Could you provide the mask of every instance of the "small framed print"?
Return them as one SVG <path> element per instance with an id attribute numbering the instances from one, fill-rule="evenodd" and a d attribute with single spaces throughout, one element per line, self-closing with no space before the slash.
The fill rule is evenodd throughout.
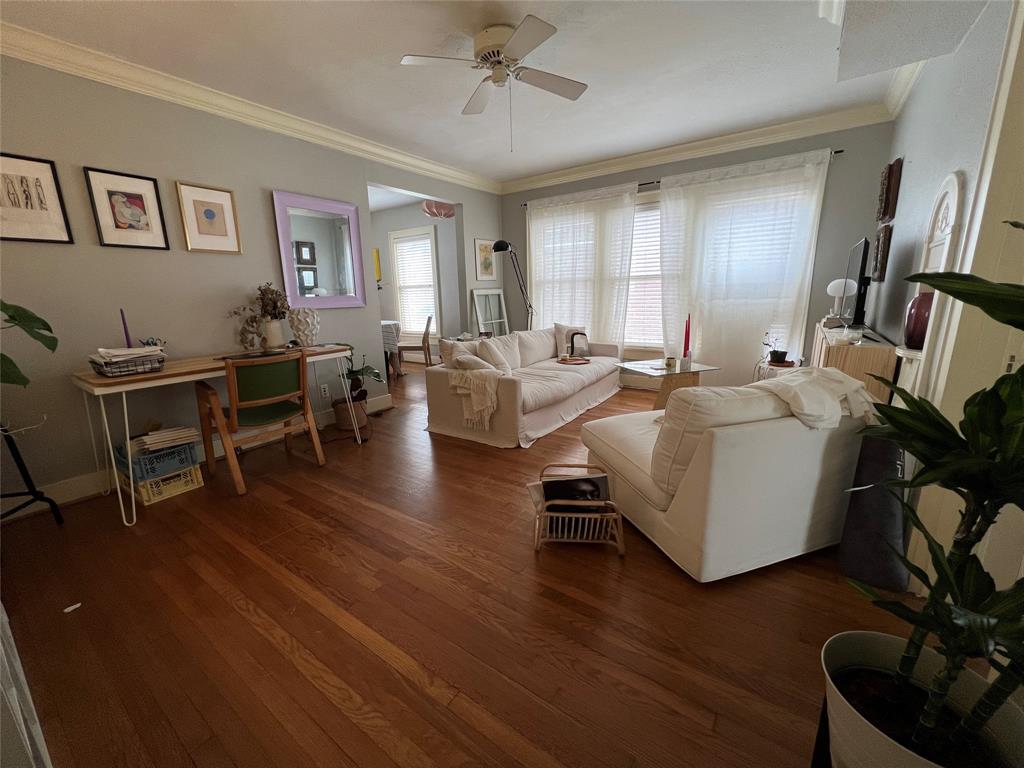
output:
<path id="1" fill-rule="evenodd" d="M 903 162 L 902 158 L 897 158 L 884 168 L 881 176 L 876 219 L 878 223 L 885 223 L 892 221 L 895 216 L 899 193 Z"/>
<path id="2" fill-rule="evenodd" d="M 319 288 L 318 281 L 318 271 L 316 268 L 304 267 L 297 267 L 298 286 L 303 295 L 315 295 L 315 289 Z"/>
<path id="3" fill-rule="evenodd" d="M 169 250 L 163 213 L 156 179 L 137 175 L 87 167 L 84 171 L 100 242 L 102 246 Z"/>
<path id="4" fill-rule="evenodd" d="M 884 281 L 885 277 L 892 236 L 892 225 L 888 224 L 880 228 L 876 236 L 875 251 L 871 277 L 874 282 L 880 282 Z"/>
<path id="5" fill-rule="evenodd" d="M 0 239 L 4 240 L 55 243 L 73 243 L 73 241 L 54 161 L 0 152 Z"/>
<path id="6" fill-rule="evenodd" d="M 294 241 L 294 250 L 296 263 L 301 265 L 316 266 L 316 249 L 315 242 L 309 241 Z"/>
<path id="7" fill-rule="evenodd" d="M 191 252 L 238 254 L 242 253 L 235 201 L 231 190 L 177 181 L 176 185 L 187 249 Z"/>
<path id="8" fill-rule="evenodd" d="M 476 277 L 478 281 L 493 281 L 497 279 L 495 260 L 493 252 L 494 240 L 475 239 L 476 263 Z"/>

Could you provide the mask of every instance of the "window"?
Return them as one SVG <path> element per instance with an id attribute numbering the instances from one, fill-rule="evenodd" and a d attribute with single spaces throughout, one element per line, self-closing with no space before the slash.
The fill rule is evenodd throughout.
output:
<path id="1" fill-rule="evenodd" d="M 394 277 L 395 306 L 403 333 L 420 336 L 429 316 L 433 318 L 432 335 L 436 335 L 440 324 L 437 293 L 435 232 L 433 225 L 388 233 Z"/>
<path id="2" fill-rule="evenodd" d="M 631 263 L 629 277 L 629 287 L 625 331 L 625 345 L 635 347 L 662 347 L 663 339 L 661 303 L 662 295 L 660 252 L 660 207 L 657 201 L 638 203 L 634 215 Z"/>

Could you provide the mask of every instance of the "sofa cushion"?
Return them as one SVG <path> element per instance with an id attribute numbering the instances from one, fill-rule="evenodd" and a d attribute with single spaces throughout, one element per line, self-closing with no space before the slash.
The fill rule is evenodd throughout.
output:
<path id="1" fill-rule="evenodd" d="M 554 328 L 555 341 L 558 355 L 566 353 L 570 344 L 570 338 L 573 333 L 586 333 L 586 329 L 582 326 L 571 326 L 555 323 Z M 579 337 L 575 340 L 573 352 L 577 355 L 586 356 L 590 354 L 588 337 Z"/>
<path id="2" fill-rule="evenodd" d="M 553 328 L 528 331 L 518 331 L 511 335 L 517 337 L 520 360 L 519 365 L 512 368 L 529 366 L 540 361 L 556 357 L 555 336 Z"/>
<path id="3" fill-rule="evenodd" d="M 673 496 L 654 482 L 650 472 L 652 455 L 661 427 L 654 419 L 661 411 L 645 411 L 591 421 L 581 427 L 582 442 L 599 457 L 605 468 L 629 484 L 655 508 L 663 511 L 668 509 Z"/>
<path id="4" fill-rule="evenodd" d="M 654 448 L 651 465 L 651 475 L 659 487 L 673 496 L 705 431 L 712 428 L 787 417 L 791 415 L 789 407 L 774 394 L 748 387 L 688 387 L 675 390 L 668 398 L 660 433 Z"/>
<path id="5" fill-rule="evenodd" d="M 462 370 L 494 370 L 495 368 L 492 364 L 474 355 L 464 354 L 455 357 L 451 362 L 450 367 Z"/>
<path id="6" fill-rule="evenodd" d="M 585 387 L 585 382 L 581 377 L 568 372 L 545 370 L 530 367 L 516 370 L 513 375 L 521 380 L 522 402 L 522 410 L 524 414 L 565 400 Z"/>
<path id="7" fill-rule="evenodd" d="M 617 359 L 609 357 L 592 357 L 589 364 L 583 365 L 564 365 L 553 359 L 542 361 L 529 366 L 530 369 L 559 371 L 566 372 L 582 377 L 586 385 L 593 384 L 616 370 Z"/>
<path id="8" fill-rule="evenodd" d="M 478 355 L 479 340 L 463 341 L 450 341 L 446 339 L 439 339 L 438 343 L 440 356 L 444 365 L 450 367 L 453 359 L 466 354 L 473 355 Z"/>
<path id="9" fill-rule="evenodd" d="M 517 338 L 515 333 L 479 341 L 478 356 L 507 373 L 512 370 L 521 367 Z"/>

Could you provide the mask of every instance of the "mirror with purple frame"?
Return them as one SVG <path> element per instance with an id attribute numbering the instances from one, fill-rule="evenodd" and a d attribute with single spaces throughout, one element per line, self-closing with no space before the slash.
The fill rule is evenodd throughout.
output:
<path id="1" fill-rule="evenodd" d="M 322 309 L 366 306 L 357 205 L 351 203 L 275 190 L 273 196 L 284 282 L 289 303 L 293 307 L 307 307 Z"/>

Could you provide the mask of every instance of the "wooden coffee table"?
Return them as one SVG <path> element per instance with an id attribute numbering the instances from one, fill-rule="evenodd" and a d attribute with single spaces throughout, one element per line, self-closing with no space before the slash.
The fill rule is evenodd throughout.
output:
<path id="1" fill-rule="evenodd" d="M 700 386 L 700 375 L 704 372 L 721 370 L 716 366 L 684 361 L 677 361 L 675 367 L 670 369 L 665 367 L 663 359 L 635 361 L 617 363 L 618 367 L 626 373 L 661 378 L 661 387 L 652 410 L 663 409 L 670 393 L 679 387 Z"/>

